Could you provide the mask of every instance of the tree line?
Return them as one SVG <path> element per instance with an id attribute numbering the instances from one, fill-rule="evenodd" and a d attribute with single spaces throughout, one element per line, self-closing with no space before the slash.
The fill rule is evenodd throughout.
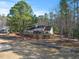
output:
<path id="1" fill-rule="evenodd" d="M 73 38 L 79 38 L 79 29 L 78 31 L 79 27 L 79 19 L 78 21 L 79 17 L 79 0 L 60 0 L 59 4 L 59 8 L 57 8 L 58 12 L 54 13 L 52 12 L 54 11 L 52 11 L 48 13 L 50 14 L 46 13 L 43 15 L 38 16 L 37 18 L 36 14 L 35 16 L 31 7 L 28 3 L 25 2 L 27 1 L 22 0 L 18 2 L 12 7 L 11 6 L 10 12 L 7 16 L 8 18 L 8 22 L 7 23 L 10 29 L 10 32 L 23 32 L 25 28 L 26 29 L 30 27 L 28 26 L 31 26 L 35 24 L 41 24 L 53 26 L 54 30 L 54 33 L 58 34 L 62 36 L 62 35 L 66 37 Z"/>
<path id="2" fill-rule="evenodd" d="M 79 19 L 78 21 L 79 17 L 79 0 L 60 0 L 59 7 L 59 14 L 57 14 L 57 16 L 55 20 L 57 22 L 55 22 L 59 30 L 59 32 L 60 34 L 66 36 L 64 37 L 75 38 L 79 38 L 79 29 L 78 31 L 79 27 Z"/>

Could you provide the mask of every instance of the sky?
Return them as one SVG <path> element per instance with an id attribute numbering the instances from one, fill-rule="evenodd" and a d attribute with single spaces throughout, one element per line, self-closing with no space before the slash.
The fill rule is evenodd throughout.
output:
<path id="1" fill-rule="evenodd" d="M 54 12 L 54 9 L 58 8 L 59 0 L 26 0 L 26 1 L 30 6 L 31 4 L 31 6 L 33 10 L 34 14 L 38 15 L 36 16 L 43 15 L 44 13 L 48 13 L 53 10 Z M 21 1 L 19 0 L 0 0 L 0 15 L 5 15 L 6 16 L 9 12 L 10 8 L 14 6 L 18 1 Z"/>

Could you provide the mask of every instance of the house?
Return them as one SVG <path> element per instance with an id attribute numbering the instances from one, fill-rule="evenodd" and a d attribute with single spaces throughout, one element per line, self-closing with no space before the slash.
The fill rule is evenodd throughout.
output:
<path id="1" fill-rule="evenodd" d="M 53 31 L 53 27 L 44 25 L 37 25 L 35 26 L 34 26 L 28 29 L 24 30 L 24 34 L 49 34 L 53 35 L 54 34 Z"/>

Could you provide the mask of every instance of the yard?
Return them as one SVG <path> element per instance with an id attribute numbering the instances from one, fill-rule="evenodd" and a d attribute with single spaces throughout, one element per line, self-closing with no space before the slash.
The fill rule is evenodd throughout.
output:
<path id="1" fill-rule="evenodd" d="M 54 40 L 54 43 L 52 39 L 52 42 L 50 42 L 46 40 L 32 40 L 34 39 L 30 40 L 23 40 L 19 38 L 14 35 L 10 34 L 9 36 L 7 35 L 8 36 L 4 35 L 6 36 L 1 35 L 0 38 L 1 38 L 0 41 L 2 45 L 3 43 L 11 45 L 12 49 L 8 50 L 5 49 L 5 51 L 1 51 L 0 54 L 0 58 L 3 59 L 7 59 L 9 57 L 11 59 L 60 59 L 61 58 L 66 59 L 70 58 L 68 59 L 75 59 L 73 58 L 78 59 L 79 58 L 79 54 L 78 56 L 79 52 L 79 46 L 75 47 L 73 44 L 73 47 L 71 42 L 73 41 L 69 41 L 69 43 L 68 40 L 64 41 L 66 40 L 62 41 L 64 40 Z M 68 43 L 67 45 L 67 41 Z M 72 45 L 69 45 L 70 44 Z"/>

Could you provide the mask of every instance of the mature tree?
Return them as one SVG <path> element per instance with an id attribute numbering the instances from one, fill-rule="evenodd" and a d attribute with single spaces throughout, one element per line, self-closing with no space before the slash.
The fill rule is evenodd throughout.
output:
<path id="1" fill-rule="evenodd" d="M 50 12 L 49 15 L 50 21 L 49 19 L 49 24 L 52 25 L 53 25 L 53 20 L 54 16 L 53 12 Z"/>
<path id="2" fill-rule="evenodd" d="M 35 15 L 34 14 L 32 18 L 33 20 L 32 19 L 33 24 L 36 24 L 38 20 L 38 17 Z"/>
<path id="3" fill-rule="evenodd" d="M 49 18 L 47 13 L 45 13 L 44 16 L 44 20 L 47 25 L 49 24 Z"/>
<path id="4" fill-rule="evenodd" d="M 59 27 L 58 29 L 59 23 L 58 25 L 59 22 L 58 21 L 59 19 L 57 15 L 58 13 L 55 14 L 52 10 L 49 14 L 49 25 L 53 26 L 54 32 L 54 33 L 58 33 L 59 31 Z"/>
<path id="5" fill-rule="evenodd" d="M 66 34 L 64 35 L 68 36 L 68 16 L 69 10 L 67 0 L 60 0 L 60 10 L 61 20 L 60 18 L 61 24 L 61 34 Z"/>
<path id="6" fill-rule="evenodd" d="M 79 37 L 79 19 L 78 21 L 79 17 L 79 0 L 71 0 L 72 4 L 73 6 L 74 4 L 73 9 L 73 14 L 74 24 L 73 33 L 73 37 L 78 38 L 79 38 L 78 35 Z"/>
<path id="7" fill-rule="evenodd" d="M 32 10 L 30 5 L 29 5 L 23 0 L 22 0 L 18 2 L 10 9 L 10 13 L 8 15 L 8 24 L 11 32 L 21 32 L 25 29 L 29 27 L 28 26 L 32 25 L 33 20 L 32 19 L 33 14 L 32 16 Z"/>

